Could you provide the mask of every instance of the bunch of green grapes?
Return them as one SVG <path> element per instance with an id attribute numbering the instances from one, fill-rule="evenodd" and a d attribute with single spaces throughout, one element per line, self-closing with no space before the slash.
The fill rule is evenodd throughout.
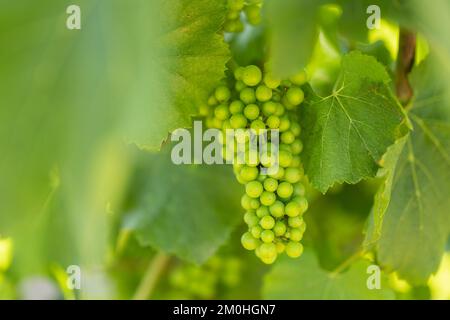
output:
<path id="1" fill-rule="evenodd" d="M 208 102 L 209 107 L 204 107 L 201 112 L 206 118 L 206 125 L 211 128 L 230 129 L 253 129 L 255 133 L 265 129 L 268 148 L 270 150 L 272 141 L 266 130 L 278 130 L 279 135 L 278 170 L 265 170 L 273 165 L 273 159 L 258 150 L 256 161 L 251 161 L 247 155 L 243 164 L 236 160 L 237 151 L 232 154 L 235 158 L 233 164 L 235 176 L 239 182 L 245 185 L 246 193 L 242 196 L 241 204 L 246 211 L 244 218 L 249 230 L 242 236 L 241 241 L 244 249 L 255 250 L 256 255 L 265 263 L 270 264 L 274 262 L 279 254 L 284 253 L 293 258 L 299 257 L 303 252 L 302 239 L 306 226 L 302 217 L 308 207 L 308 202 L 305 196 L 305 188 L 301 181 L 304 177 L 304 172 L 300 157 L 303 147 L 297 109 L 304 99 L 304 94 L 300 86 L 306 82 L 307 76 L 303 70 L 288 80 L 281 80 L 268 73 L 263 74 L 259 67 L 251 65 L 246 67 L 240 67 L 235 70 L 231 85 L 221 85 L 217 87 Z M 226 141 L 223 154 L 225 159 L 229 159 L 228 146 L 235 143 Z M 244 148 L 248 152 L 248 144 Z"/>
<path id="2" fill-rule="evenodd" d="M 244 28 L 244 25 L 241 19 L 242 17 L 241 13 L 243 12 L 243 16 L 245 16 L 248 22 L 252 25 L 258 25 L 261 21 L 261 6 L 262 0 L 227 0 L 227 7 L 228 11 L 225 22 L 224 27 L 225 32 L 242 32 Z"/>
<path id="3" fill-rule="evenodd" d="M 232 256 L 213 256 L 206 264 L 199 266 L 183 263 L 176 266 L 171 272 L 169 276 L 169 287 L 170 285 L 169 299 L 208 299 L 217 298 L 220 291 L 230 289 L 236 287 L 240 282 L 242 266 L 239 259 Z"/>

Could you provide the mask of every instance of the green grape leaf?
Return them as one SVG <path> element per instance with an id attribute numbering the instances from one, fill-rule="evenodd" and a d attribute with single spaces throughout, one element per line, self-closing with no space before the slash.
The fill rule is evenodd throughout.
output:
<path id="1" fill-rule="evenodd" d="M 331 299 L 342 300 L 347 299 L 358 300 L 362 299 L 367 300 L 394 299 L 394 293 L 386 286 L 384 277 L 380 273 L 380 289 L 369 289 L 368 284 L 370 275 L 369 262 L 364 260 L 359 260 L 350 266 L 350 269 L 341 273 L 329 273 L 321 269 L 312 251 L 306 250 L 302 256 L 298 259 L 283 258 L 272 269 L 265 278 L 263 289 L 263 297 L 266 299 L 283 299 L 288 300 L 301 299 L 324 300 Z"/>
<path id="2" fill-rule="evenodd" d="M 372 57 L 364 55 L 358 52 L 353 52 L 343 57 L 340 75 L 336 83 L 332 94 L 326 97 L 319 97 L 310 87 L 306 87 L 306 95 L 305 102 L 302 108 L 300 121 L 303 129 L 304 148 L 303 157 L 306 172 L 314 187 L 324 193 L 335 183 L 356 183 L 363 179 L 375 176 L 378 169 L 378 162 L 389 146 L 393 144 L 402 133 L 404 119 L 404 113 L 392 93 L 389 85 L 390 79 L 383 66 Z"/>
<path id="3" fill-rule="evenodd" d="M 161 154 L 152 154 L 144 157 L 144 170 L 138 173 L 141 181 L 141 190 L 135 203 L 125 221 L 125 227 L 135 230 L 138 239 L 142 245 L 150 245 L 185 260 L 196 263 L 203 263 L 229 238 L 230 234 L 241 218 L 240 198 L 243 194 L 243 190 L 234 179 L 231 168 L 223 165 L 218 166 L 198 165 L 175 165 L 171 162 L 170 153 L 165 152 Z"/>
<path id="4" fill-rule="evenodd" d="M 47 0 L 38 1 L 26 0 L 18 2 L 3 2 L 0 14 L 0 42 L 5 44 L 0 53 L 0 94 L 2 98 L 0 109 L 0 148 L 2 155 L 0 163 L 0 233 L 12 236 L 15 244 L 15 264 L 29 272 L 41 271 L 47 261 L 62 261 L 58 253 L 74 258 L 69 264 L 79 264 L 78 255 L 95 264 L 102 262 L 108 245 L 108 218 L 105 207 L 118 203 L 125 188 L 129 166 L 126 152 L 122 152 L 124 141 L 133 142 L 148 149 L 158 149 L 171 130 L 191 124 L 191 115 L 196 114 L 198 103 L 203 101 L 223 76 L 226 63 L 230 56 L 226 43 L 218 33 L 226 14 L 225 1 L 193 0 L 121 1 L 79 0 L 77 4 L 81 10 L 81 30 L 69 30 L 66 26 L 68 4 Z M 51 237 L 63 234 L 65 241 L 56 241 Z"/>
<path id="5" fill-rule="evenodd" d="M 415 284 L 425 284 L 430 275 L 437 270 L 450 232 L 450 200 L 448 196 L 450 192 L 450 127 L 449 118 L 450 104 L 445 100 L 446 82 L 439 83 L 430 71 L 430 66 L 422 65 L 412 76 L 416 94 L 410 112 L 410 116 L 414 129 L 410 134 L 401 140 L 388 152 L 384 166 L 385 180 L 375 198 L 372 220 L 366 238 L 366 245 L 376 245 L 379 262 L 387 268 L 397 271 L 401 277 Z"/>

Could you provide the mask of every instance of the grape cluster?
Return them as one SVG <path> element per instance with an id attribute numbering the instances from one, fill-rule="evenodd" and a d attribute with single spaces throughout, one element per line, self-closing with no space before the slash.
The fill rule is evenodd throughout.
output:
<path id="1" fill-rule="evenodd" d="M 236 287 L 239 283 L 241 276 L 242 266 L 241 262 L 238 258 L 231 256 L 213 256 L 209 261 L 202 266 L 181 263 L 172 270 L 169 276 L 169 299 L 208 299 L 217 298 L 221 290 L 224 291 Z"/>
<path id="2" fill-rule="evenodd" d="M 244 25 L 241 18 L 245 16 L 247 21 L 252 25 L 258 25 L 261 21 L 261 4 L 262 0 L 227 0 L 227 7 L 228 11 L 224 27 L 225 32 L 236 32 L 234 33 L 242 32 L 244 28 Z M 243 13 L 243 15 L 240 14 Z"/>
<path id="3" fill-rule="evenodd" d="M 306 82 L 306 73 L 302 71 L 287 80 L 279 80 L 269 72 L 263 73 L 259 67 L 251 65 L 246 67 L 238 67 L 228 85 L 223 84 L 216 88 L 208 103 L 200 112 L 206 117 L 206 125 L 211 128 L 230 129 L 252 129 L 256 132 L 260 132 L 264 129 L 278 130 L 279 134 L 278 171 L 263 171 L 272 165 L 273 161 L 258 149 L 256 161 L 249 161 L 251 157 L 246 157 L 244 162 L 233 161 L 234 172 L 238 182 L 244 184 L 246 191 L 241 200 L 242 207 L 246 210 L 244 218 L 249 230 L 240 238 L 244 249 L 253 250 L 264 263 L 270 264 L 274 262 L 279 254 L 284 253 L 293 258 L 299 257 L 303 252 L 302 239 L 306 226 L 302 217 L 308 207 L 304 186 L 301 181 L 304 176 L 300 155 L 304 146 L 300 138 L 301 128 L 298 121 L 297 109 L 304 99 L 304 94 L 300 86 Z M 226 141 L 223 148 L 223 157 L 229 160 L 228 145 L 237 143 Z M 269 150 L 274 141 L 265 130 L 267 144 Z M 232 156 L 236 158 L 238 150 Z M 248 152 L 248 144 L 244 148 Z"/>

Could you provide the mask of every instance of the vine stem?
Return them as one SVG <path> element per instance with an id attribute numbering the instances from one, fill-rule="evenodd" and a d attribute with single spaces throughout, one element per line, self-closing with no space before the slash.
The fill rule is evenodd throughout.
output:
<path id="1" fill-rule="evenodd" d="M 416 33 L 410 31 L 404 28 L 400 28 L 399 39 L 399 49 L 397 58 L 396 77 L 396 88 L 397 96 L 403 105 L 407 105 L 411 99 L 413 95 L 413 90 L 411 86 L 409 81 L 408 76 L 414 64 L 416 51 Z"/>
<path id="2" fill-rule="evenodd" d="M 133 297 L 133 300 L 144 300 L 148 299 L 151 295 L 159 279 L 165 268 L 168 264 L 170 260 L 170 256 L 167 255 L 161 252 L 159 252 L 152 260 L 149 264 L 148 268 L 139 285 Z"/>

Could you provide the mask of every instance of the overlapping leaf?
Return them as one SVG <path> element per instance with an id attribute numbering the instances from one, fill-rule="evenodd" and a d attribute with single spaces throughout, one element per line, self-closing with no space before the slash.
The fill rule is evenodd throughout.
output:
<path id="1" fill-rule="evenodd" d="M 393 299 L 395 294 L 387 287 L 381 274 L 381 285 L 380 289 L 369 289 L 368 280 L 371 272 L 368 271 L 369 262 L 361 260 L 353 264 L 350 269 L 342 273 L 329 273 L 321 270 L 319 265 L 313 253 L 309 251 L 305 251 L 301 258 L 295 260 L 287 259 L 280 260 L 266 277 L 263 289 L 263 297 L 267 299 L 318 299 L 322 300 L 331 299 L 372 299 L 376 300 L 383 299 Z"/>
<path id="2" fill-rule="evenodd" d="M 378 169 L 378 162 L 387 149 L 402 133 L 402 123 L 404 119 L 404 115 L 389 86 L 390 79 L 383 66 L 372 57 L 366 56 L 358 52 L 353 52 L 343 57 L 340 76 L 331 95 L 323 98 L 316 95 L 310 87 L 306 88 L 307 95 L 301 116 L 301 121 L 305 146 L 303 158 L 306 171 L 313 185 L 321 191 L 326 192 L 328 188 L 337 182 L 356 183 L 362 179 L 375 176 Z"/>

